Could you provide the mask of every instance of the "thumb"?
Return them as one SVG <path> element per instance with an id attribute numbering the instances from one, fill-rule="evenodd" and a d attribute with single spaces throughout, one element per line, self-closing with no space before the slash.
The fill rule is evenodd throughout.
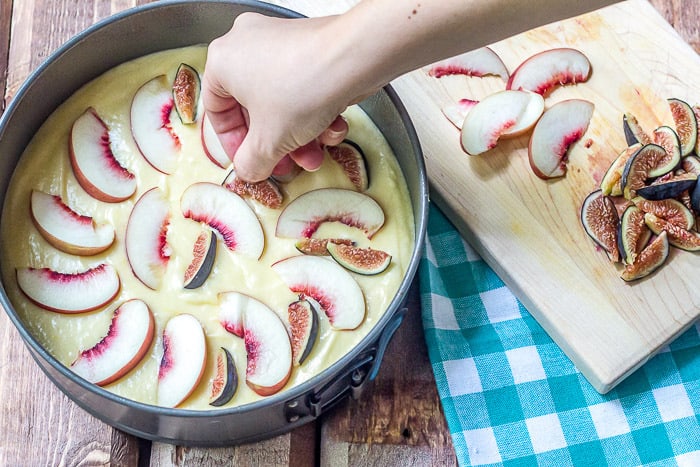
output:
<path id="1" fill-rule="evenodd" d="M 283 154 L 278 155 L 264 148 L 259 139 L 252 124 L 237 150 L 234 157 L 233 162 L 237 177 L 249 182 L 256 182 L 261 181 L 269 177 L 277 163 L 283 158 Z"/>

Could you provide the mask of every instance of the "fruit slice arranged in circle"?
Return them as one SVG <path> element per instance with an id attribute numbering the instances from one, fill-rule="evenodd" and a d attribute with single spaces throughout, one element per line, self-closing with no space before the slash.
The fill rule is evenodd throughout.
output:
<path id="1" fill-rule="evenodd" d="M 139 199 L 134 206 L 128 220 L 125 237 L 125 249 L 127 258 L 134 274 L 140 281 L 148 287 L 155 290 L 160 287 L 170 256 L 170 250 L 167 240 L 167 232 L 170 221 L 170 209 L 169 202 L 160 188 L 155 187 L 144 193 Z"/>
<path id="2" fill-rule="evenodd" d="M 216 407 L 222 406 L 229 402 L 234 396 L 238 387 L 238 377 L 233 356 L 225 347 L 220 347 L 216 355 L 215 364 L 215 374 L 212 383 L 209 400 L 209 404 Z"/>
<path id="3" fill-rule="evenodd" d="M 543 179 L 549 179 L 564 176 L 566 172 L 566 164 L 568 160 L 568 153 L 571 145 L 581 139 L 588 127 L 594 111 L 594 106 L 591 102 L 579 99 L 571 99 L 556 103 L 546 110 L 534 128 L 528 146 L 528 154 L 531 167 L 536 175 Z"/>
<path id="4" fill-rule="evenodd" d="M 591 65 L 587 57 L 578 50 L 570 48 L 553 48 L 533 55 L 521 63 L 511 75 L 507 83 L 506 89 L 531 91 L 546 96 L 557 86 L 587 81 L 591 72 Z"/>
<path id="5" fill-rule="evenodd" d="M 208 158 L 215 164 L 221 168 L 226 168 L 230 166 L 232 162 L 223 147 L 206 114 L 203 115 L 201 129 L 201 140 L 204 151 Z"/>
<path id="6" fill-rule="evenodd" d="M 581 212 L 581 221 L 586 232 L 593 240 L 605 250 L 609 258 L 613 262 L 618 262 L 620 258 L 620 253 L 618 249 L 618 238 L 617 240 L 619 217 L 616 207 L 610 197 L 603 195 L 601 190 L 595 190 L 586 197 L 582 205 Z"/>
<path id="7" fill-rule="evenodd" d="M 291 374 L 292 362 L 292 349 L 287 329 L 278 315 L 265 304 L 250 296 L 236 292 L 226 292 L 219 295 L 222 322 L 225 316 L 236 316 L 242 324 L 243 335 L 247 354 L 246 383 L 253 391 L 262 396 L 268 396 L 281 390 L 287 382 Z"/>
<path id="8" fill-rule="evenodd" d="M 73 273 L 58 272 L 47 268 L 24 268 L 16 270 L 16 277 L 20 290 L 35 304 L 47 310 L 62 313 L 79 313 L 95 310 L 105 305 L 115 298 L 119 292 L 121 284 L 117 271 L 109 264 L 103 263 L 84 271 Z"/>
<path id="9" fill-rule="evenodd" d="M 207 182 L 201 182 L 190 185 L 184 192 L 180 200 L 181 208 L 184 217 L 207 224 L 216 231 L 229 250 L 233 251 L 254 259 L 259 259 L 264 249 L 264 234 L 260 223 L 254 212 L 241 197 L 222 186 Z"/>
<path id="10" fill-rule="evenodd" d="M 627 265 L 621 275 L 621 278 L 627 282 L 640 279 L 649 275 L 655 271 L 663 265 L 667 258 L 669 253 L 669 242 L 666 232 L 661 232 L 658 236 L 649 243 L 640 253 L 634 263 Z"/>
<path id="11" fill-rule="evenodd" d="M 300 366 L 306 359 L 312 350 L 318 335 L 319 323 L 317 312 L 313 304 L 308 299 L 301 299 L 290 304 L 287 311 L 287 319 L 289 332 L 292 348 L 292 360 L 294 366 Z"/>
<path id="12" fill-rule="evenodd" d="M 470 155 L 478 155 L 496 147 L 499 138 L 519 135 L 533 127 L 544 111 L 544 100 L 541 95 L 523 91 L 512 91 L 506 90 L 489 95 L 474 105 L 466 116 L 461 131 L 461 142 L 463 150 Z"/>
<path id="13" fill-rule="evenodd" d="M 671 98 L 668 101 L 672 116 L 680 142 L 681 155 L 685 156 L 691 153 L 695 148 L 698 136 L 698 123 L 694 112 L 691 106 L 681 99 Z"/>
<path id="14" fill-rule="evenodd" d="M 333 261 L 322 257 L 303 255 L 281 260 L 273 264 L 272 268 L 282 279 L 292 292 L 300 294 L 302 298 L 309 297 L 315 300 L 327 316 L 332 327 L 341 330 L 351 330 L 357 328 L 363 321 L 365 317 L 365 301 L 363 293 L 358 284 L 349 272 Z"/>
<path id="15" fill-rule="evenodd" d="M 194 390 L 200 382 L 205 367 L 207 352 L 205 334 L 199 321 L 193 316 L 189 314 L 180 314 L 168 320 L 162 335 L 163 353 L 158 371 L 157 404 L 166 407 L 176 407 L 184 401 Z"/>
<path id="16" fill-rule="evenodd" d="M 172 94 L 172 87 L 165 75 L 160 75 L 147 82 L 138 89 L 133 98 L 130 111 L 131 127 L 131 132 L 139 150 L 149 164 L 162 173 L 169 174 L 176 170 L 180 147 L 180 141 L 172 126 L 172 112 L 174 105 Z"/>
<path id="17" fill-rule="evenodd" d="M 327 146 L 326 148 L 332 160 L 339 164 L 357 191 L 366 191 L 369 186 L 369 179 L 364 152 L 358 144 L 350 140 L 346 140 L 335 146 Z"/>
<path id="18" fill-rule="evenodd" d="M 359 274 L 366 275 L 375 275 L 387 270 L 392 258 L 387 252 L 380 250 L 332 243 L 328 243 L 327 246 L 328 251 L 333 259 L 346 269 Z"/>
<path id="19" fill-rule="evenodd" d="M 231 170 L 222 184 L 229 190 L 244 198 L 249 198 L 269 208 L 274 209 L 280 208 L 284 200 L 283 195 L 275 181 L 270 178 L 257 182 L 248 182 L 241 179 L 236 176 L 235 170 Z"/>
<path id="20" fill-rule="evenodd" d="M 499 76 L 506 82 L 510 76 L 505 65 L 499 56 L 490 47 L 484 47 L 442 60 L 431 65 L 428 70 L 428 75 L 437 78 L 445 76 L 458 74 L 468 76 L 481 77 L 489 75 Z"/>
<path id="21" fill-rule="evenodd" d="M 330 243 L 334 243 L 352 246 L 356 243 L 349 239 L 337 238 L 326 239 L 308 238 L 302 238 L 295 243 L 296 249 L 300 252 L 308 255 L 319 256 L 330 256 L 327 246 Z"/>
<path id="22" fill-rule="evenodd" d="M 216 256 L 217 242 L 215 232 L 208 231 L 200 233 L 195 241 L 193 248 L 193 258 L 186 270 L 184 276 L 184 288 L 189 289 L 194 289 L 202 286 L 212 271 Z"/>
<path id="23" fill-rule="evenodd" d="M 88 381 L 100 386 L 105 386 L 121 378 L 138 365 L 149 349 L 153 340 L 155 327 L 153 315 L 148 307 L 142 300 L 132 299 L 121 304 L 114 312 L 107 334 L 96 344 L 92 348 L 81 351 L 70 367 L 74 372 Z"/>
<path id="24" fill-rule="evenodd" d="M 104 251 L 112 245 L 115 237 L 114 227 L 109 224 L 96 224 L 91 217 L 78 214 L 63 202 L 59 196 L 50 194 L 37 190 L 32 190 L 30 208 L 32 220 L 40 233 L 51 245 L 60 250 L 70 254 L 89 256 L 97 254 Z"/>
<path id="25" fill-rule="evenodd" d="M 116 159 L 111 148 L 109 129 L 93 108 L 89 108 L 72 124 L 69 140 L 69 150 L 71 166 L 74 174 L 81 187 L 91 196 L 101 201 L 115 203 L 123 201 L 129 198 L 135 193 L 137 185 L 135 176 L 120 164 Z"/>
<path id="26" fill-rule="evenodd" d="M 385 218 L 383 210 L 375 200 L 367 195 L 356 191 L 336 188 L 323 188 L 304 193 L 289 203 L 280 214 L 276 228 L 276 236 L 286 238 L 310 238 L 323 222 L 337 222 L 363 230 L 369 239 L 383 226 Z"/>
<path id="27" fill-rule="evenodd" d="M 172 87 L 172 93 L 175 109 L 180 119 L 183 124 L 191 124 L 195 122 L 197 118 L 197 108 L 199 100 L 201 86 L 199 74 L 194 68 L 187 64 L 181 63 L 176 72 Z"/>

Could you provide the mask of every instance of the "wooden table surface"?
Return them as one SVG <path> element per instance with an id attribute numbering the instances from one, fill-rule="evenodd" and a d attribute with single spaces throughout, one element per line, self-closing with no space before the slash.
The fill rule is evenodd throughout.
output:
<path id="1" fill-rule="evenodd" d="M 358 401 L 348 400 L 313 422 L 284 435 L 263 442 L 241 446 L 211 449 L 182 447 L 142 440 L 114 429 L 84 412 L 53 385 L 33 361 L 5 313 L 0 316 L 0 465 L 213 465 L 334 465 L 433 465 L 448 466 L 457 464 L 448 430 L 442 412 L 421 329 L 420 302 L 416 283 L 409 298 L 407 317 L 390 344 L 379 375 Z M 0 0 L 0 114 L 4 109 L 28 74 L 65 41 L 98 20 L 123 9 L 150 2 L 142 0 Z M 649 0 L 696 51 L 700 51 L 700 31 L 697 27 L 700 0 Z M 412 349 L 412 359 L 404 358 L 406 348 Z"/>

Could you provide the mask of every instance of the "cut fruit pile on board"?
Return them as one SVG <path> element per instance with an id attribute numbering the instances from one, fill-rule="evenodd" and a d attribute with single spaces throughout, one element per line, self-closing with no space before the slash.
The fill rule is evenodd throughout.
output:
<path id="1" fill-rule="evenodd" d="M 443 210 L 599 392 L 607 392 L 687 328 L 700 316 L 700 289 L 697 285 L 700 255 L 672 248 L 664 267 L 645 278 L 630 283 L 621 280 L 622 265 L 615 266 L 587 235 L 580 221 L 581 206 L 587 195 L 599 187 L 603 175 L 626 144 L 623 128 L 623 114 L 632 113 L 649 132 L 662 125 L 674 125 L 667 99 L 676 97 L 692 105 L 700 103 L 700 58 L 645 0 L 629 0 L 586 15 L 545 26 L 490 45 L 511 73 L 525 59 L 544 50 L 562 47 L 578 49 L 590 60 L 592 70 L 588 81 L 555 89 L 545 98 L 545 111 L 557 102 L 575 98 L 590 101 L 595 107 L 588 129 L 582 138 L 569 149 L 566 177 L 543 181 L 533 171 L 528 160 L 529 134 L 501 141 L 493 149 L 472 157 L 462 150 L 459 132 L 440 110 L 461 99 L 480 100 L 505 88 L 504 80 L 496 76 L 481 77 L 447 76 L 438 79 L 419 69 L 393 82 L 413 121 L 425 154 L 432 200 Z"/>

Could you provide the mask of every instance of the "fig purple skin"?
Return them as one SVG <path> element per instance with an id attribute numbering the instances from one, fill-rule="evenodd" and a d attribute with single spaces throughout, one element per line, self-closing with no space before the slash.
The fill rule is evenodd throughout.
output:
<path id="1" fill-rule="evenodd" d="M 216 256 L 217 242 L 217 238 L 215 232 L 210 233 L 209 247 L 202 263 L 196 273 L 183 287 L 187 289 L 195 289 L 201 287 L 209 276 L 213 268 Z"/>
<path id="2" fill-rule="evenodd" d="M 636 190 L 637 195 L 649 200 L 661 200 L 671 198 L 675 198 L 685 191 L 690 189 L 697 185 L 697 176 L 693 174 L 685 174 L 685 175 L 674 177 L 666 181 L 654 183 Z"/>
<path id="3" fill-rule="evenodd" d="M 225 360 L 226 370 L 225 368 L 226 381 L 223 388 L 216 399 L 210 402 L 210 405 L 217 407 L 224 405 L 232 399 L 236 392 L 238 387 L 238 378 L 233 358 L 230 352 L 226 348 L 220 347 L 225 356 Z"/>

